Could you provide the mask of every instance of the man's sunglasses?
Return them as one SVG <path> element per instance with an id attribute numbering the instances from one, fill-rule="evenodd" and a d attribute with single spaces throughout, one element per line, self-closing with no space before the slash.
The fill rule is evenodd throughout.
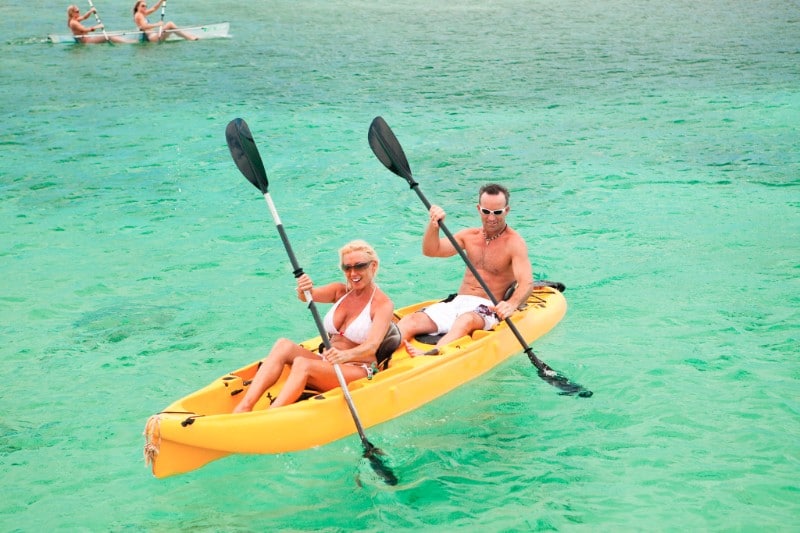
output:
<path id="1" fill-rule="evenodd" d="M 373 261 L 368 261 L 366 262 L 361 262 L 353 264 L 341 264 L 341 268 L 343 272 L 347 272 L 351 270 L 358 272 L 365 270 L 368 266 L 372 264 Z"/>
<path id="2" fill-rule="evenodd" d="M 498 210 L 492 210 L 479 206 L 479 208 L 482 214 L 487 215 L 493 214 L 491 215 L 499 216 L 503 214 L 508 208 L 508 206 Z"/>

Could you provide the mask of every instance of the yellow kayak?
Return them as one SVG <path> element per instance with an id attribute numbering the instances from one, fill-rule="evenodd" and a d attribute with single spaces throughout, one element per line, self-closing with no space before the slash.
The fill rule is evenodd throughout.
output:
<path id="1" fill-rule="evenodd" d="M 279 381 L 264 394 L 251 413 L 231 414 L 258 369 L 259 360 L 214 380 L 207 386 L 180 399 L 149 419 L 145 427 L 145 457 L 155 477 L 161 478 L 194 470 L 212 461 L 231 454 L 269 454 L 295 451 L 322 445 L 356 433 L 354 421 L 340 388 L 321 393 L 311 393 L 293 405 L 268 410 L 271 400 L 276 397 L 288 373 L 288 367 Z M 404 414 L 425 404 L 484 373 L 511 356 L 522 351 L 523 347 L 504 321 L 493 330 L 474 332 L 440 348 L 440 355 L 410 357 L 403 345 L 394 352 L 389 367 L 373 376 L 351 382 L 348 388 L 363 427 L 368 428 Z M 537 286 L 525 306 L 512 315 L 511 320 L 528 343 L 544 335 L 558 323 L 566 312 L 566 301 L 562 293 L 549 286 Z M 397 310 L 395 315 L 402 317 L 434 302 L 427 301 Z M 301 343 L 312 349 L 321 343 L 317 336 Z M 424 350 L 431 347 L 414 340 Z"/>

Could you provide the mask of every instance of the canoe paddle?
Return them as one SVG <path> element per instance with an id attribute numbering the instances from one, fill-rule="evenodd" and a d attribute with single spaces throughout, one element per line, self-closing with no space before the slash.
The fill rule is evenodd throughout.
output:
<path id="1" fill-rule="evenodd" d="M 419 185 L 413 178 L 408 161 L 400 144 L 393 132 L 383 118 L 378 116 L 371 123 L 368 134 L 368 140 L 372 150 L 380 162 L 395 174 L 405 179 L 411 187 L 417 194 L 427 209 L 431 209 L 431 204 L 420 190 Z M 575 395 L 586 398 L 593 395 L 591 391 L 561 375 L 538 358 L 509 317 L 505 317 L 505 321 L 521 345 L 533 365 L 537 368 L 539 377 L 548 383 L 560 389 L 564 395 Z M 452 244 L 494 305 L 499 304 L 488 286 L 441 219 L 439 226 Z"/>
<path id="2" fill-rule="evenodd" d="M 100 19 L 96 9 L 92 1 L 93 0 L 88 0 L 88 2 L 90 6 L 90 8 L 94 8 L 94 17 L 97 23 L 101 26 L 102 32 L 106 41 L 106 42 L 110 42 L 110 39 L 107 33 L 103 24 Z"/>
<path id="3" fill-rule="evenodd" d="M 226 137 L 228 146 L 233 159 L 241 173 L 257 188 L 261 191 L 266 201 L 292 266 L 295 279 L 305 274 L 297 260 L 268 190 L 269 185 L 265 168 L 247 123 L 242 118 L 236 118 L 229 123 L 226 129 Z M 364 447 L 363 457 L 367 458 L 376 474 L 389 485 L 397 485 L 398 479 L 390 468 L 386 466 L 380 458 L 384 453 L 367 440 L 364 430 L 340 367 L 338 364 L 333 364 L 334 369 L 345 399 Z M 326 350 L 331 348 L 330 340 L 324 327 L 310 291 L 304 291 L 305 297 Z"/>

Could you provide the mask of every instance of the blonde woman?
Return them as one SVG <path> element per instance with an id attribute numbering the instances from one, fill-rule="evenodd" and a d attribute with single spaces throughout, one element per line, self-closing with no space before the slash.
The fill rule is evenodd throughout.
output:
<path id="1" fill-rule="evenodd" d="M 88 35 L 98 30 L 102 30 L 104 26 L 100 23 L 87 27 L 81 23 L 95 13 L 96 9 L 92 6 L 85 14 L 81 14 L 79 8 L 75 5 L 70 5 L 67 9 L 67 24 L 73 35 L 77 43 L 91 44 L 104 43 L 109 41 L 116 43 L 129 43 L 133 42 L 118 36 Z"/>
<path id="2" fill-rule="evenodd" d="M 393 324 L 393 303 L 385 293 L 376 286 L 375 279 L 379 266 L 379 259 L 374 249 L 363 240 L 354 240 L 339 250 L 340 266 L 346 280 L 316 287 L 306 273 L 297 279 L 297 294 L 300 301 L 305 301 L 305 291 L 310 291 L 314 301 L 334 304 L 324 317 L 323 324 L 330 339 L 331 348 L 315 352 L 284 338 L 278 339 L 262 363 L 247 392 L 233 412 L 237 413 L 250 411 L 265 391 L 279 380 L 285 366 L 290 366 L 290 372 L 286 382 L 271 407 L 279 407 L 295 402 L 306 387 L 323 392 L 339 386 L 333 364 L 339 364 L 346 382 L 370 376 L 390 358 L 391 354 L 400 343 L 399 332 Z"/>
<path id="3" fill-rule="evenodd" d="M 171 21 L 167 22 L 159 21 L 153 24 L 148 21 L 147 17 L 156 11 L 166 0 L 158 0 L 151 9 L 146 6 L 146 0 L 137 0 L 134 6 L 133 11 L 134 22 L 142 33 L 142 42 L 157 42 L 166 40 L 170 33 L 165 30 L 173 30 L 174 33 L 187 40 L 199 40 L 194 36 L 179 30 L 175 23 Z"/>

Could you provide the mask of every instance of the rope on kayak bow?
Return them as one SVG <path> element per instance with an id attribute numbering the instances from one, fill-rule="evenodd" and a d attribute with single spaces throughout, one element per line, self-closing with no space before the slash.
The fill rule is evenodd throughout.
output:
<path id="1" fill-rule="evenodd" d="M 146 466 L 154 465 L 154 462 L 159 452 L 161 443 L 160 419 L 159 415 L 152 415 L 147 422 L 143 433 L 146 441 L 143 449 Z"/>

